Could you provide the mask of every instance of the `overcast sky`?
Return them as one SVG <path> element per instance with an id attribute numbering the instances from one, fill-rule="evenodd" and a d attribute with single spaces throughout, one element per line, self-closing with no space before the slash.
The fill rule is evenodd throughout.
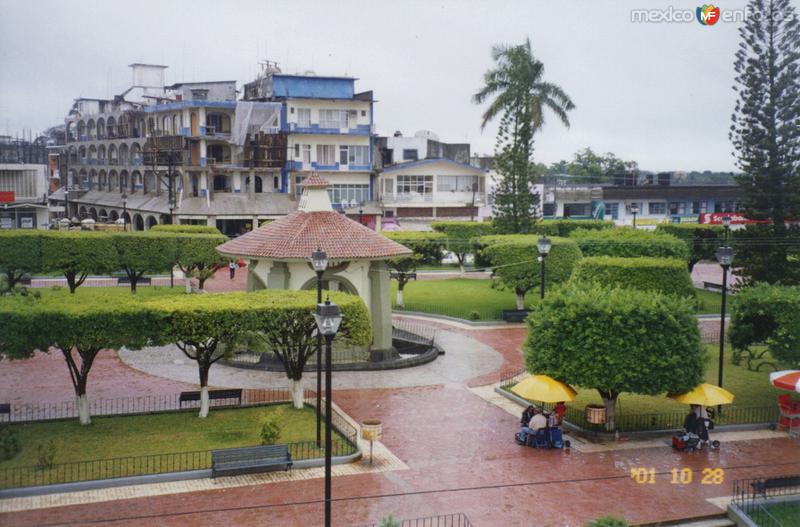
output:
<path id="1" fill-rule="evenodd" d="M 494 43 L 518 43 L 529 35 L 536 55 L 545 65 L 545 78 L 562 86 L 576 104 L 569 130 L 551 118 L 537 138 L 536 160 L 547 163 L 571 158 L 575 151 L 586 146 L 639 162 L 640 168 L 652 170 L 735 170 L 728 133 L 734 101 L 732 64 L 738 41 L 738 23 L 638 23 L 631 22 L 631 9 L 671 6 L 694 11 L 700 2 L 594 1 L 550 2 L 526 0 L 516 2 L 396 1 L 147 1 L 42 1 L 0 0 L 0 134 L 30 128 L 35 132 L 62 122 L 75 97 L 105 97 L 121 92 L 130 85 L 130 62 L 167 64 L 167 82 L 218 80 L 238 80 L 239 86 L 255 77 L 258 59 L 277 60 L 283 71 L 356 76 L 356 91 L 373 90 L 377 100 L 375 116 L 379 134 L 400 130 L 407 136 L 420 129 L 434 130 L 446 142 L 470 142 L 474 154 L 493 152 L 496 122 L 480 131 L 481 108 L 471 103 L 471 95 L 481 87 L 482 75 L 491 66 L 490 49 Z M 744 1 L 725 1 L 722 10 L 743 8 Z"/>

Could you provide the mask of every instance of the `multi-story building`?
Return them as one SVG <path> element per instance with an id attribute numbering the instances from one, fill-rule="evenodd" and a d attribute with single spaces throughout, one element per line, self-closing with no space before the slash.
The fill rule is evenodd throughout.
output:
<path id="1" fill-rule="evenodd" d="M 47 164 L 3 163 L 0 167 L 0 229 L 25 228 L 41 228 L 48 225 L 48 207 L 47 203 L 48 183 Z"/>
<path id="2" fill-rule="evenodd" d="M 470 165 L 470 144 L 450 144 L 441 142 L 432 131 L 418 131 L 411 137 L 405 137 L 398 131 L 391 137 L 379 138 L 378 142 L 383 166 L 380 176 L 380 198 L 384 216 L 426 221 L 437 218 L 457 218 L 474 219 L 478 217 L 478 209 L 486 203 L 486 169 Z"/>

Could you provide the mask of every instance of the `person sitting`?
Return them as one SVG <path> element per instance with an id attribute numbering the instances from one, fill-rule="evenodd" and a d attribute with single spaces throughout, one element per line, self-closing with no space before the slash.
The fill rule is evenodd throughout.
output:
<path id="1" fill-rule="evenodd" d="M 691 405 L 692 410 L 696 417 L 695 432 L 700 438 L 702 442 L 709 442 L 709 436 L 708 431 L 710 420 L 707 410 L 704 405 Z"/>
<path id="2" fill-rule="evenodd" d="M 522 427 L 526 427 L 530 421 L 530 420 L 533 415 L 534 410 L 534 406 L 530 405 L 523 411 L 521 416 L 520 425 Z"/>
<path id="3" fill-rule="evenodd" d="M 533 414 L 527 426 L 523 426 L 521 430 L 521 438 L 524 443 L 527 443 L 528 436 L 536 434 L 537 431 L 547 429 L 547 419 L 544 415 L 541 410 L 537 408 L 533 408 Z"/>
<path id="4" fill-rule="evenodd" d="M 552 411 L 552 412 L 555 417 L 554 422 L 555 420 L 555 426 L 561 426 L 564 416 L 566 412 L 567 408 L 564 402 L 560 401 L 561 402 L 557 402 Z"/>

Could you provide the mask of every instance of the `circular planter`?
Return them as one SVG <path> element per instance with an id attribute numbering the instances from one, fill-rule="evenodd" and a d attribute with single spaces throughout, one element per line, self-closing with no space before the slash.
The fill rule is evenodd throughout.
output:
<path id="1" fill-rule="evenodd" d="M 605 406 L 601 405 L 587 405 L 585 408 L 585 417 L 587 422 L 593 424 L 605 424 L 607 419 Z"/>

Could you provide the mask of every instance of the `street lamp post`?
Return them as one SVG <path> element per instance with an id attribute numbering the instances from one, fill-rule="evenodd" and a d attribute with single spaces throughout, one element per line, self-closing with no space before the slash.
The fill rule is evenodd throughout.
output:
<path id="1" fill-rule="evenodd" d="M 722 220 L 724 228 L 724 242 L 727 244 L 729 237 L 731 218 L 731 217 L 727 215 L 722 218 Z"/>
<path id="2" fill-rule="evenodd" d="M 321 445 L 321 386 L 322 368 L 321 347 L 322 335 L 318 332 L 316 344 L 316 354 L 317 358 L 316 365 L 316 439 L 318 449 Z M 326 253 L 319 248 L 312 253 L 310 260 L 317 276 L 317 303 L 322 304 L 322 276 L 328 265 L 328 258 Z"/>
<path id="3" fill-rule="evenodd" d="M 721 315 L 719 345 L 719 358 L 718 387 L 723 388 L 723 382 L 724 351 L 726 304 L 728 271 L 732 264 L 734 253 L 732 248 L 728 246 L 724 246 L 719 248 L 716 254 L 717 259 L 723 270 L 722 296 L 721 303 Z M 721 412 L 721 406 L 717 409 Z"/>
<path id="4" fill-rule="evenodd" d="M 315 316 L 318 331 L 326 340 L 326 380 L 325 384 L 326 402 L 325 453 L 325 527 L 331 527 L 331 454 L 332 402 L 332 342 L 338 330 L 343 318 L 340 309 L 336 304 L 328 300 L 324 303 L 318 303 Z"/>
<path id="5" fill-rule="evenodd" d="M 633 227 L 635 230 L 636 226 L 636 216 L 639 212 L 639 208 L 638 204 L 635 203 L 631 205 L 630 210 L 633 216 Z"/>
<path id="6" fill-rule="evenodd" d="M 123 224 L 123 231 L 127 231 L 127 224 L 126 220 L 127 208 L 127 203 L 128 197 L 126 193 L 123 193 L 122 196 L 123 212 L 122 216 Z"/>
<path id="7" fill-rule="evenodd" d="M 540 298 L 544 300 L 545 290 L 545 259 L 549 253 L 552 245 L 552 241 L 545 236 L 541 236 L 537 242 L 537 246 L 539 253 L 539 258 L 541 270 Z"/>

